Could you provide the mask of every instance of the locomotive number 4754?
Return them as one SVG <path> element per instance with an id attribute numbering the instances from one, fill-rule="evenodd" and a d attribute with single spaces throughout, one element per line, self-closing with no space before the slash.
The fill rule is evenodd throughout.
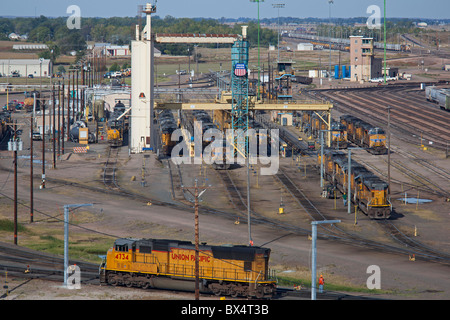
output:
<path id="1" fill-rule="evenodd" d="M 117 255 L 116 253 L 115 259 L 122 260 L 129 260 L 129 256 L 128 254 L 118 253 Z"/>

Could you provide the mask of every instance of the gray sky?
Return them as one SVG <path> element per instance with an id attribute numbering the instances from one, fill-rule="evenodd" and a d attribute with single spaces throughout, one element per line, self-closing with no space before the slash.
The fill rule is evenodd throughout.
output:
<path id="1" fill-rule="evenodd" d="M 125 16 L 136 16 L 138 4 L 145 4 L 147 0 L 47 0 L 0 0 L 0 2 L 8 4 L 1 6 L 0 15 L 5 16 L 31 16 L 38 15 L 53 16 L 69 16 L 66 9 L 71 5 L 79 5 L 82 17 L 102 17 Z M 244 17 L 257 18 L 258 4 L 245 0 L 158 0 L 157 5 L 157 15 L 164 17 L 168 15 L 176 17 L 235 18 Z M 424 18 L 450 19 L 450 0 L 387 0 L 387 17 Z M 284 3 L 286 8 L 280 9 L 280 16 L 286 16 L 303 18 L 310 17 L 325 18 L 329 16 L 329 7 L 328 0 L 266 0 L 259 4 L 260 18 L 272 18 L 278 16 L 278 10 L 273 8 L 271 4 Z M 335 0 L 331 7 L 331 16 L 342 18 L 371 16 L 366 12 L 369 5 L 378 5 L 383 15 L 384 0 Z"/>

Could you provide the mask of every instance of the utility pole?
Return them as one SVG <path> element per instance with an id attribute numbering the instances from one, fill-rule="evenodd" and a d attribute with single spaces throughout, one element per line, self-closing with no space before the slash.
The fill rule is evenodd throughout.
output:
<path id="1" fill-rule="evenodd" d="M 386 69 L 387 71 L 386 64 L 386 32 L 387 34 L 386 27 L 386 0 L 384 0 L 384 84 L 386 84 Z"/>
<path id="2" fill-rule="evenodd" d="M 14 205 L 14 244 L 17 245 L 17 151 L 18 147 L 17 142 L 17 121 L 15 121 L 14 126 L 14 140 L 13 144 L 14 144 L 13 150 L 14 156 Z"/>
<path id="3" fill-rule="evenodd" d="M 330 22 L 329 31 L 329 75 L 328 73 L 329 81 L 333 80 L 331 78 L 331 4 L 335 3 L 334 2 L 334 0 L 328 0 L 329 6 L 329 24 Z"/>
<path id="4" fill-rule="evenodd" d="M 390 141 L 390 110 L 393 108 L 389 106 L 387 107 L 388 115 L 388 124 L 387 128 L 388 142 L 388 194 L 390 195 L 391 188 L 389 187 L 391 186 L 390 179 Z"/>
<path id="5" fill-rule="evenodd" d="M 351 212 L 351 185 L 350 181 L 351 177 L 351 151 L 354 150 L 361 149 L 363 148 L 355 147 L 351 147 L 349 148 L 348 149 L 348 171 L 347 186 L 348 184 L 347 198 L 348 214 L 352 213 Z"/>
<path id="6" fill-rule="evenodd" d="M 65 85 L 64 78 L 63 76 L 62 93 L 62 102 L 61 106 L 62 110 L 62 117 L 61 136 L 61 152 L 64 156 L 64 144 L 65 126 L 65 118 L 64 114 L 65 106 Z"/>
<path id="7" fill-rule="evenodd" d="M 42 176 L 41 189 L 45 189 L 45 102 L 43 103 L 41 103 L 41 112 L 43 117 L 42 126 Z"/>
<path id="8" fill-rule="evenodd" d="M 279 44 L 280 30 L 280 22 L 279 9 L 285 7 L 285 5 L 284 3 L 280 3 L 278 4 L 272 4 L 272 7 L 278 9 L 278 37 L 277 41 L 278 57 L 278 63 L 280 60 L 280 48 Z"/>
<path id="9" fill-rule="evenodd" d="M 198 215 L 199 199 L 203 193 L 207 190 L 207 188 L 199 192 L 198 184 L 198 180 L 196 178 L 194 187 L 187 187 L 181 186 L 182 189 L 188 191 L 194 198 L 195 225 L 195 300 L 199 300 L 199 219 Z M 194 190 L 193 194 L 189 189 L 193 189 Z"/>
<path id="10" fill-rule="evenodd" d="M 30 223 L 33 223 L 34 217 L 34 204 L 33 183 L 34 185 L 33 174 L 34 169 L 33 166 L 33 152 L 34 154 L 33 145 L 33 134 L 34 118 L 34 114 L 36 106 L 36 94 L 34 91 L 33 96 L 33 110 L 31 114 L 30 133 Z"/>
<path id="11" fill-rule="evenodd" d="M 257 41 L 258 45 L 258 78 L 257 85 L 258 83 L 257 94 L 257 100 L 261 99 L 260 98 L 260 80 L 261 82 L 260 75 L 260 8 L 259 6 L 260 2 L 264 2 L 264 0 L 250 0 L 250 2 L 257 2 L 257 6 L 258 24 L 258 37 Z"/>
<path id="12" fill-rule="evenodd" d="M 70 95 L 71 75 L 71 71 L 69 70 L 68 82 L 67 99 L 68 103 L 67 114 L 68 121 L 67 119 L 67 142 L 69 142 L 70 123 L 70 102 L 71 100 Z"/>
<path id="13" fill-rule="evenodd" d="M 14 244 L 17 245 L 17 151 L 21 151 L 22 149 L 22 142 L 18 140 L 17 133 L 17 121 L 14 121 L 13 125 L 14 135 L 12 139 L 8 142 L 8 150 L 13 152 L 14 174 Z"/>
<path id="14" fill-rule="evenodd" d="M 56 169 L 56 142 L 55 138 L 56 134 L 55 126 L 56 122 L 55 115 L 56 117 L 55 106 L 55 87 L 53 83 L 52 90 L 52 100 L 53 114 L 52 133 L 53 147 L 52 145 L 53 157 L 53 169 Z"/>

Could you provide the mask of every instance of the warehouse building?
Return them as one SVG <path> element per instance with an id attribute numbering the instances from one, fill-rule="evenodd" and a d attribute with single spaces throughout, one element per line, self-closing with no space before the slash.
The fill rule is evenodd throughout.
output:
<path id="1" fill-rule="evenodd" d="M 53 66 L 51 60 L 47 59 L 0 59 L 0 72 L 3 77 L 9 77 L 15 76 L 26 77 L 31 75 L 34 77 L 47 77 L 52 74 Z"/>

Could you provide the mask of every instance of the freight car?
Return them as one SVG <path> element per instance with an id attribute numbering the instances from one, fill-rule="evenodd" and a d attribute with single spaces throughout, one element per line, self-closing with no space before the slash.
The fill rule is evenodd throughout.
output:
<path id="1" fill-rule="evenodd" d="M 450 89 L 433 86 L 427 86 L 425 89 L 425 95 L 427 100 L 438 104 L 441 109 L 445 110 L 450 111 Z"/>
<path id="2" fill-rule="evenodd" d="M 354 202 L 362 212 L 372 219 L 389 219 L 392 211 L 392 205 L 389 200 L 388 195 L 388 184 L 384 181 L 372 173 L 365 167 L 356 161 L 352 161 L 351 165 L 350 180 L 350 188 L 354 196 L 350 200 Z M 338 151 L 326 150 L 324 153 L 324 178 L 330 182 L 332 186 L 336 188 L 344 194 L 348 191 L 348 159 L 346 154 Z M 319 154 L 318 161 L 320 165 L 321 158 Z"/>
<path id="3" fill-rule="evenodd" d="M 163 239 L 141 239 L 121 238 L 115 240 L 114 246 L 108 250 L 105 258 L 100 267 L 100 281 L 113 286 L 122 285 L 129 287 L 156 288 L 189 291 L 194 291 L 195 285 L 195 246 L 192 242 Z M 199 248 L 199 288 L 200 292 L 213 294 L 262 298 L 271 298 L 276 291 L 276 281 L 270 277 L 269 262 L 270 249 L 256 246 L 216 246 L 201 244 Z"/>
<path id="4" fill-rule="evenodd" d="M 444 110 L 450 111 L 450 89 L 443 89 L 439 91 L 438 92 L 436 96 L 436 101 L 440 108 Z"/>
<path id="5" fill-rule="evenodd" d="M 380 128 L 372 126 L 372 125 L 356 117 L 349 115 L 343 115 L 339 118 L 341 123 L 346 126 L 347 130 L 347 137 L 348 141 L 352 142 L 360 147 L 364 148 L 369 152 L 378 155 L 384 154 L 387 152 L 386 141 L 386 134 L 384 130 Z"/>

